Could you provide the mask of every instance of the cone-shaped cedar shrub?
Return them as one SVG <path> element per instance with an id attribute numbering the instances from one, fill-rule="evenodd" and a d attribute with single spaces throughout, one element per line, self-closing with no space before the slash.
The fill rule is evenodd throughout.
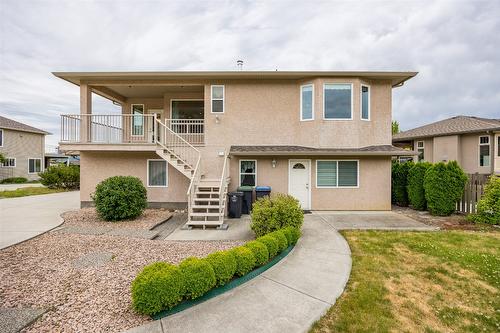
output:
<path id="1" fill-rule="evenodd" d="M 486 183 L 484 194 L 478 203 L 477 209 L 477 213 L 469 215 L 469 219 L 475 222 L 485 223 L 492 224 L 500 224 L 500 176 L 491 176 L 487 184 Z"/>
<path id="2" fill-rule="evenodd" d="M 396 162 L 392 162 L 392 201 L 400 206 L 408 206 L 407 180 L 409 169 L 413 166 L 413 162 L 406 162 L 402 163 Z"/>
<path id="3" fill-rule="evenodd" d="M 428 209 L 432 215 L 448 216 L 456 210 L 456 203 L 462 196 L 467 179 L 467 177 L 456 161 L 452 161 L 447 163 L 440 162 L 433 165 L 427 170 L 424 179 L 424 189 Z"/>
<path id="4" fill-rule="evenodd" d="M 413 165 L 408 172 L 408 182 L 407 189 L 409 202 L 414 209 L 419 210 L 426 210 L 426 203 L 424 187 L 424 179 L 426 171 L 433 165 L 427 162 L 420 162 Z"/>
<path id="5" fill-rule="evenodd" d="M 206 261 L 211 265 L 214 271 L 216 280 L 217 282 L 217 286 L 221 286 L 224 285 L 232 279 L 236 271 L 237 267 L 236 259 L 234 254 L 230 251 L 218 251 L 211 254 L 206 257 Z"/>
<path id="6" fill-rule="evenodd" d="M 266 263 L 269 259 L 269 254 L 268 250 L 266 246 L 260 242 L 256 241 L 249 241 L 251 242 L 247 242 L 244 246 L 251 250 L 256 260 L 256 266 L 261 266 Z"/>
<path id="7" fill-rule="evenodd" d="M 268 250 L 269 255 L 269 259 L 270 259 L 276 256 L 278 252 L 278 242 L 275 238 L 268 235 L 260 237 L 255 240 L 265 245 Z"/>
<path id="8" fill-rule="evenodd" d="M 185 285 L 185 297 L 189 299 L 194 299 L 203 295 L 217 284 L 214 270 L 207 260 L 191 257 L 184 260 L 178 265 L 184 277 Z"/>
<path id="9" fill-rule="evenodd" d="M 184 282 L 183 275 L 178 267 L 162 262 L 158 262 L 153 264 L 146 266 L 140 274 L 136 277 L 132 283 L 132 305 L 136 311 L 143 314 L 152 315 L 166 309 L 170 309 L 182 300 L 184 292 Z"/>
<path id="10" fill-rule="evenodd" d="M 243 246 L 233 248 L 232 252 L 234 253 L 236 259 L 237 265 L 236 275 L 241 276 L 245 275 L 252 270 L 255 266 L 256 260 L 251 250 Z"/>

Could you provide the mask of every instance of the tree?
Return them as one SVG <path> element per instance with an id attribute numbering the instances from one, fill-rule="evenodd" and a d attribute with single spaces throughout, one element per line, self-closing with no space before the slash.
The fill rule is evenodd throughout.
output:
<path id="1" fill-rule="evenodd" d="M 392 122 L 392 133 L 393 135 L 399 133 L 400 131 L 399 126 L 399 122 L 395 120 L 393 121 Z"/>

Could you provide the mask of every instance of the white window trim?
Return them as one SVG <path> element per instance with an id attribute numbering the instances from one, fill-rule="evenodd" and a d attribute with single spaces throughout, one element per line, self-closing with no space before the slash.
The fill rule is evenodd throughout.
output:
<path id="1" fill-rule="evenodd" d="M 416 149 L 425 149 L 425 142 L 423 141 L 416 141 Z M 419 143 L 422 143 L 422 146 L 420 147 L 419 148 Z"/>
<path id="2" fill-rule="evenodd" d="M 360 160 L 358 159 L 319 159 L 321 160 L 316 160 L 315 181 L 315 187 L 318 189 L 355 189 L 360 188 Z M 318 162 L 322 162 L 320 161 L 333 161 L 337 162 L 337 174 L 336 181 L 337 185 L 335 186 L 318 186 Z M 357 162 L 357 186 L 338 186 L 339 177 L 338 176 L 338 162 L 341 161 L 353 162 L 353 161 Z"/>
<path id="3" fill-rule="evenodd" d="M 371 86 L 367 84 L 361 84 L 360 87 L 360 119 L 363 121 L 370 121 L 371 119 Z M 362 96 L 363 92 L 362 89 L 363 87 L 367 87 L 368 89 L 368 117 L 367 119 L 363 118 L 363 110 L 362 106 L 363 106 L 362 100 Z"/>
<path id="4" fill-rule="evenodd" d="M 28 174 L 38 174 L 36 173 L 41 172 L 43 171 L 43 167 L 42 160 L 41 158 L 37 158 L 29 157 L 28 160 Z M 29 169 L 29 164 L 30 160 L 40 160 L 40 171 L 30 172 Z M 36 166 L 36 164 L 34 165 Z M 34 168 L 36 169 L 36 167 Z"/>
<path id="5" fill-rule="evenodd" d="M 257 160 L 255 159 L 240 159 L 239 162 L 239 170 L 238 168 L 239 177 L 238 186 L 241 186 L 241 175 L 243 174 L 243 175 L 247 174 L 251 175 L 255 174 L 255 187 L 256 187 L 258 183 L 257 180 Z M 251 161 L 255 162 L 255 173 L 241 173 L 241 162 L 243 161 Z"/>
<path id="6" fill-rule="evenodd" d="M 14 165 L 12 166 L 4 166 L 2 163 L 2 167 L 5 168 L 16 168 L 17 166 L 17 162 L 16 158 L 7 157 L 6 155 L 5 159 L 7 160 L 11 159 L 14 160 Z"/>
<path id="7" fill-rule="evenodd" d="M 148 188 L 167 188 L 168 186 L 169 181 L 168 172 L 168 163 L 166 160 L 162 159 L 147 159 L 147 165 L 146 163 L 147 173 L 147 184 L 146 184 Z M 166 170 L 166 184 L 164 185 L 148 185 L 150 184 L 149 179 L 150 181 L 149 168 L 149 162 L 151 161 L 160 161 L 165 162 Z"/>
<path id="8" fill-rule="evenodd" d="M 144 137 L 145 133 L 145 115 L 146 111 L 145 108 L 145 104 L 136 103 L 132 103 L 130 107 L 131 107 L 130 111 L 131 117 L 130 125 L 131 129 L 131 137 Z M 139 135 L 135 134 L 134 136 L 133 132 L 134 134 L 134 118 L 133 107 L 136 105 L 141 105 L 143 110 L 143 115 L 142 113 L 143 119 L 142 130 L 142 134 Z"/>
<path id="9" fill-rule="evenodd" d="M 314 88 L 314 84 L 310 84 L 301 85 L 300 88 L 300 121 L 313 121 L 315 117 L 314 118 L 315 109 L 315 105 L 314 101 L 315 99 Z M 312 109 L 312 118 L 310 119 L 304 119 L 303 116 L 303 98 L 302 89 L 305 87 L 309 87 L 309 85 L 312 89 L 312 105 L 311 103 Z"/>
<path id="10" fill-rule="evenodd" d="M 0 147 L 3 147 L 4 137 L 3 133 L 4 133 L 3 129 L 0 129 L 0 139 L 1 137 L 0 143 Z"/>
<path id="11" fill-rule="evenodd" d="M 211 85 L 210 92 L 210 110 L 212 114 L 224 114 L 225 112 L 225 85 Z M 222 112 L 213 112 L 213 101 L 216 100 L 222 100 Z M 214 87 L 222 87 L 222 99 L 214 99 L 213 96 L 213 91 Z"/>
<path id="12" fill-rule="evenodd" d="M 478 143 L 478 166 L 481 168 L 487 168 L 491 167 L 492 159 L 494 156 L 492 157 L 491 147 L 490 142 L 491 142 L 490 137 L 489 135 L 482 135 L 477 139 L 479 140 Z M 488 146 L 489 148 L 489 164 L 487 165 L 482 165 L 481 167 L 480 155 L 481 157 L 480 147 L 482 146 Z M 481 143 L 481 138 L 483 137 L 487 137 L 488 139 L 488 143 Z"/>
<path id="13" fill-rule="evenodd" d="M 352 83 L 332 82 L 327 82 L 323 84 L 323 97 L 322 95 L 323 102 L 322 100 L 323 106 L 323 120 L 330 121 L 346 121 L 353 120 L 353 85 Z M 351 117 L 349 118 L 326 118 L 326 111 L 325 106 L 326 102 L 325 93 L 327 84 L 328 85 L 350 85 L 351 89 Z"/>

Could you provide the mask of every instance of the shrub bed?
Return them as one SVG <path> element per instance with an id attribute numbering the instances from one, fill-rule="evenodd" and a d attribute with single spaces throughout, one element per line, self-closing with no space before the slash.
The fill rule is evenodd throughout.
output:
<path id="1" fill-rule="evenodd" d="M 139 178 L 128 176 L 114 176 L 103 181 L 96 186 L 96 190 L 92 197 L 95 203 L 96 209 L 100 217 L 109 221 L 116 221 L 139 217 L 147 206 L 147 194 L 146 189 Z"/>
<path id="2" fill-rule="evenodd" d="M 467 179 L 467 177 L 456 161 L 452 161 L 447 163 L 440 162 L 433 165 L 426 171 L 423 184 L 425 193 L 425 198 L 427 202 L 428 209 L 432 215 L 448 216 L 456 210 L 456 203 L 462 196 Z"/>
<path id="3" fill-rule="evenodd" d="M 477 207 L 477 213 L 469 215 L 469 219 L 474 222 L 493 224 L 500 224 L 500 176 L 491 176 L 487 183 L 485 187 L 484 193 L 482 197 L 479 201 Z"/>
<path id="4" fill-rule="evenodd" d="M 420 210 L 425 210 L 427 205 L 423 183 L 424 185 L 424 179 L 426 171 L 433 165 L 427 162 L 421 162 L 415 164 L 409 169 L 407 177 L 407 187 L 408 199 L 413 209 Z"/>
<path id="5" fill-rule="evenodd" d="M 39 173 L 40 179 L 40 183 L 49 188 L 72 189 L 79 189 L 80 185 L 80 170 L 79 166 L 69 165 L 71 166 L 63 165 L 59 165 L 55 166 L 51 166 L 44 171 Z"/>
<path id="6" fill-rule="evenodd" d="M 143 268 L 132 283 L 132 306 L 138 313 L 153 315 L 161 311 L 170 309 L 184 300 L 194 299 L 204 295 L 215 286 L 222 286 L 229 282 L 234 276 L 243 276 L 257 267 L 265 264 L 280 252 L 286 249 L 288 245 L 295 244 L 300 236 L 300 230 L 293 227 L 288 227 L 261 237 L 242 246 L 226 251 L 217 251 L 202 259 L 192 257 L 184 260 L 177 266 L 162 262 L 154 263 Z"/>
<path id="7" fill-rule="evenodd" d="M 290 195 L 280 194 L 275 194 L 270 197 L 268 196 L 259 199 L 252 205 L 251 220 L 251 228 L 255 233 L 257 237 L 259 237 L 274 231 L 290 226 L 301 229 L 304 217 L 299 201 Z"/>
<path id="8" fill-rule="evenodd" d="M 23 177 L 12 177 L 10 178 L 6 178 L 1 181 L 0 184 L 19 184 L 28 182 L 28 179 Z"/>

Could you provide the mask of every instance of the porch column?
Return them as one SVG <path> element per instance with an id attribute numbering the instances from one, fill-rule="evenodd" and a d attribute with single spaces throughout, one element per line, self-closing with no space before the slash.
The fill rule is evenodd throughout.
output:
<path id="1" fill-rule="evenodd" d="M 80 126 L 80 142 L 91 142 L 91 121 L 90 117 L 85 115 L 92 115 L 92 91 L 90 87 L 85 83 L 80 83 L 80 113 L 81 117 Z"/>

